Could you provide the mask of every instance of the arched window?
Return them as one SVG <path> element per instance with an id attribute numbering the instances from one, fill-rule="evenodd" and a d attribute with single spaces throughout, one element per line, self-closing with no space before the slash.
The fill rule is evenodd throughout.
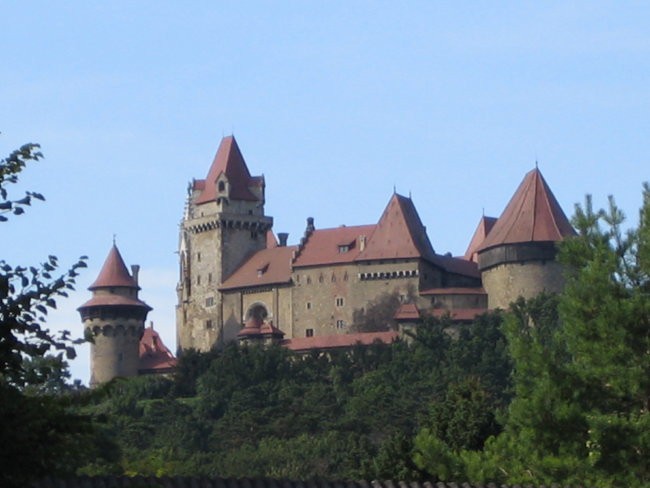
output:
<path id="1" fill-rule="evenodd" d="M 260 322 L 262 322 L 268 317 L 268 313 L 267 309 L 264 305 L 260 303 L 256 303 L 249 308 L 246 315 L 246 319 L 253 317 Z"/>
<path id="2" fill-rule="evenodd" d="M 226 190 L 226 186 L 224 181 L 219 181 L 218 184 L 218 191 L 220 192 L 224 192 Z"/>

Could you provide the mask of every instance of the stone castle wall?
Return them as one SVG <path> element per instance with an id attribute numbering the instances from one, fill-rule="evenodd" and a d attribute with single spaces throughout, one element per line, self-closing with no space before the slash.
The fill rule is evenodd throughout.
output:
<path id="1" fill-rule="evenodd" d="M 521 263 L 508 263 L 495 266 L 483 271 L 482 275 L 484 288 L 488 294 L 488 307 L 492 309 L 497 308 L 507 309 L 517 297 L 531 298 L 543 292 L 560 292 L 564 285 L 562 267 L 557 261 L 529 261 Z"/>
<path id="2" fill-rule="evenodd" d="M 86 332 L 94 341 L 91 345 L 91 374 L 90 385 L 92 386 L 106 382 L 116 377 L 129 377 L 138 375 L 139 355 L 139 342 L 144 330 L 144 321 L 134 318 L 116 318 L 108 321 L 99 317 L 85 320 L 84 325 Z"/>

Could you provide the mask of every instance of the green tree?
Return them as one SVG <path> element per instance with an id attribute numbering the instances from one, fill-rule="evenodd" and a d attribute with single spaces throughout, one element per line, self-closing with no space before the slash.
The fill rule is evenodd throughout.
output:
<path id="1" fill-rule="evenodd" d="M 26 384 L 35 389 L 39 381 L 47 382 L 53 375 L 44 373 L 49 369 L 39 359 L 52 350 L 64 351 L 68 358 L 74 357 L 74 348 L 67 332 L 56 335 L 45 327 L 45 319 L 49 309 L 56 308 L 56 298 L 67 296 L 67 291 L 72 289 L 79 268 L 86 267 L 83 257 L 66 272 L 58 276 L 53 275 L 59 265 L 56 256 L 50 256 L 39 266 L 13 266 L 0 259 L 0 399 L 0 416 L 3 420 L 0 430 L 0 480 L 3 486 L 25 486 L 30 479 L 47 474 L 63 474 L 72 472 L 75 466 L 84 459 L 83 453 L 92 452 L 89 448 L 90 424 L 79 417 L 70 413 L 65 403 L 49 396 L 26 396 L 21 390 Z M 43 200 L 42 195 L 29 191 L 20 199 L 10 199 L 7 186 L 18 181 L 18 176 L 28 162 L 42 159 L 38 144 L 26 144 L 0 161 L 0 222 L 8 222 L 10 215 L 21 215 L 34 199 Z"/>
<path id="2" fill-rule="evenodd" d="M 513 483 L 569 483 L 599 486 L 648 486 L 650 482 L 650 353 L 650 268 L 648 259 L 650 244 L 650 188 L 645 184 L 638 228 L 622 231 L 624 216 L 611 197 L 608 211 L 594 211 L 589 197 L 584 206 L 578 206 L 573 221 L 578 235 L 561 243 L 559 258 L 567 270 L 565 291 L 559 296 L 557 307 L 545 297 L 515 304 L 506 328 L 514 369 L 515 398 L 510 406 L 504 433 L 486 442 L 485 453 L 480 456 L 462 455 L 469 478 L 475 480 L 503 480 Z"/>

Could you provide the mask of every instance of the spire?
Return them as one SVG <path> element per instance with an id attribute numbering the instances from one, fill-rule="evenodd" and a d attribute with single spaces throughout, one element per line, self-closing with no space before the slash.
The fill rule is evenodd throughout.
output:
<path id="1" fill-rule="evenodd" d="M 215 200 L 217 196 L 217 180 L 223 175 L 225 175 L 229 189 L 229 197 L 236 200 L 255 201 L 259 199 L 250 191 L 249 187 L 255 184 L 257 179 L 252 177 L 245 162 L 234 136 L 223 137 L 207 176 L 203 183 L 204 187 L 194 203 L 200 204 Z"/>
<path id="2" fill-rule="evenodd" d="M 122 257 L 116 245 L 114 243 L 96 280 L 90 285 L 89 290 L 106 287 L 118 287 L 139 288 L 132 276 L 129 273 Z"/>
<path id="3" fill-rule="evenodd" d="M 411 199 L 395 193 L 392 196 L 364 250 L 359 255 L 358 260 L 408 258 L 418 257 L 429 260 L 434 259 L 434 251 L 426 233 L 426 229 L 422 223 Z"/>
<path id="4" fill-rule="evenodd" d="M 478 249 L 479 252 L 498 245 L 531 242 L 547 242 L 560 241 L 565 237 L 576 234 L 574 230 L 538 168 L 537 167 L 526 175 L 512 198 L 488 235 Z"/>

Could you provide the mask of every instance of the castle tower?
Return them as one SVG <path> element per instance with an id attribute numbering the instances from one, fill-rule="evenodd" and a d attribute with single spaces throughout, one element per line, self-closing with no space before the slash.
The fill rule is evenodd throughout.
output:
<path id="1" fill-rule="evenodd" d="M 576 235 L 574 230 L 539 170 L 536 168 L 527 174 L 514 195 L 478 249 L 478 264 L 484 288 L 488 294 L 488 308 L 508 308 L 510 304 L 520 296 L 531 298 L 544 291 L 557 292 L 562 290 L 564 283 L 561 265 L 556 262 L 556 243 L 569 236 Z"/>
<path id="2" fill-rule="evenodd" d="M 272 218 L 264 215 L 265 185 L 263 176 L 251 175 L 233 135 L 222 140 L 205 180 L 194 180 L 189 189 L 184 218 L 180 227 L 180 275 L 178 287 L 177 324 L 177 343 L 180 350 L 192 348 L 203 351 L 222 344 L 225 338 L 234 338 L 239 331 L 224 331 L 223 307 L 219 287 L 250 255 L 266 247 L 266 233 L 272 226 Z"/>
<path id="3" fill-rule="evenodd" d="M 146 317 L 151 308 L 138 298 L 138 266 L 132 266 L 133 276 L 129 273 L 117 247 L 113 245 L 97 278 L 88 289 L 93 292 L 93 297 L 78 308 L 84 325 L 85 337 L 92 338 L 91 351 L 91 371 L 90 386 L 106 382 L 116 377 L 129 377 L 138 375 L 139 359 L 139 343 L 143 333 Z"/>

